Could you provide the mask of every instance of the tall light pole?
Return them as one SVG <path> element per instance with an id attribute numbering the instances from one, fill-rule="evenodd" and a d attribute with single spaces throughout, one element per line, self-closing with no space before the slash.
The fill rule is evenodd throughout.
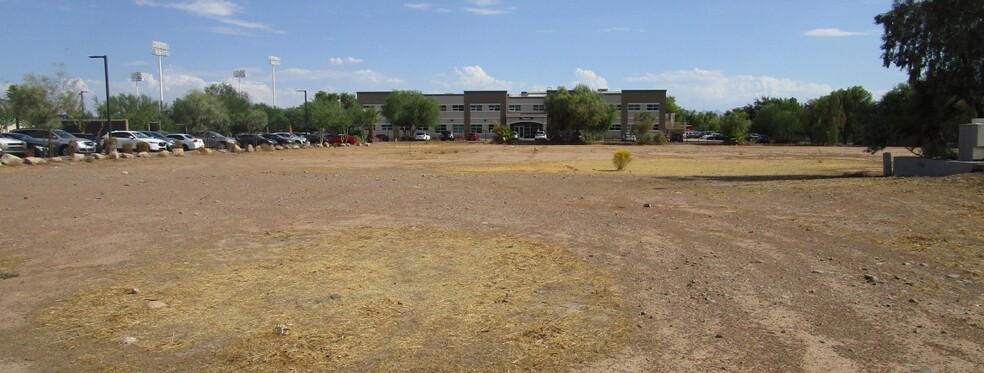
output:
<path id="1" fill-rule="evenodd" d="M 169 46 L 167 43 L 156 41 L 152 41 L 152 54 L 158 57 L 159 63 L 159 71 L 160 93 L 160 110 L 163 111 L 164 109 L 163 74 L 162 67 L 162 58 L 169 55 Z"/>
<path id="2" fill-rule="evenodd" d="M 273 93 L 273 107 L 276 108 L 276 68 L 280 63 L 280 58 L 276 56 L 268 56 L 269 63 L 272 67 L 273 71 L 272 79 Z"/>
<path id="3" fill-rule="evenodd" d="M 85 115 L 85 109 L 84 94 L 88 92 L 87 90 L 80 90 L 79 95 L 80 93 L 81 114 Z"/>
<path id="4" fill-rule="evenodd" d="M 108 74 L 108 55 L 93 55 L 88 58 L 100 58 L 103 60 L 104 66 L 105 92 L 106 96 L 106 116 L 108 129 L 107 130 L 107 134 L 112 128 L 111 115 L 110 96 L 110 92 Z M 102 136 L 101 134 L 97 133 L 98 138 Z"/>
<path id="5" fill-rule="evenodd" d="M 241 82 L 242 78 L 246 78 L 247 76 L 246 71 L 242 69 L 238 70 L 235 70 L 232 76 L 238 79 L 239 87 L 239 93 L 242 94 Z"/>
<path id="6" fill-rule="evenodd" d="M 131 82 L 134 82 L 136 89 L 136 96 L 140 96 L 139 88 L 139 84 L 143 79 L 142 73 L 140 72 L 134 72 L 133 74 L 132 72 L 130 78 Z"/>
<path id="7" fill-rule="evenodd" d="M 308 92 L 306 89 L 300 89 L 295 91 L 299 92 L 303 92 L 304 94 L 304 100 L 305 120 L 305 131 L 307 131 L 309 127 L 308 100 L 307 96 Z"/>

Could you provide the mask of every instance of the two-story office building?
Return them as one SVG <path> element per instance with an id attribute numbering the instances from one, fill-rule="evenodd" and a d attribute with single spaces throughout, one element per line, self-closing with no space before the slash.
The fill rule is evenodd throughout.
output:
<path id="1" fill-rule="evenodd" d="M 544 103 L 547 92 L 523 92 L 518 95 L 511 95 L 504 91 L 466 91 L 460 94 L 424 94 L 438 102 L 440 109 L 438 126 L 425 129 L 433 134 L 442 130 L 450 130 L 457 136 L 474 133 L 484 137 L 491 132 L 495 122 L 506 124 L 521 138 L 531 139 L 538 130 L 546 130 L 549 125 Z M 635 116 L 642 112 L 652 113 L 657 120 L 652 130 L 665 129 L 666 117 L 663 113 L 666 103 L 666 90 L 632 90 L 614 91 L 600 90 L 606 101 L 619 113 L 605 137 L 614 137 L 631 128 Z M 357 99 L 361 105 L 381 110 L 390 92 L 357 92 Z M 374 128 L 377 133 L 393 133 L 394 127 L 381 115 Z"/>

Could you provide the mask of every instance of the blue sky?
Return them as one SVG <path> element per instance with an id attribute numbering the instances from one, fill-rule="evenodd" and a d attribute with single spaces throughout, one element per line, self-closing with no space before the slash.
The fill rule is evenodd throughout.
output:
<path id="1" fill-rule="evenodd" d="M 137 92 L 129 79 L 132 72 L 143 72 L 140 92 L 158 100 L 158 59 L 151 54 L 151 41 L 168 42 L 171 54 L 163 59 L 165 100 L 169 102 L 193 89 L 222 81 L 238 87 L 233 70 L 247 70 L 241 86 L 257 102 L 273 103 L 272 72 L 267 56 L 281 57 L 276 74 L 277 107 L 297 106 L 304 100 L 296 90 L 343 92 L 412 89 L 430 93 L 459 92 L 466 90 L 503 89 L 516 93 L 585 83 L 595 88 L 624 89 L 667 89 L 683 108 L 722 111 L 748 103 L 764 95 L 808 100 L 841 88 L 860 85 L 878 97 L 906 78 L 898 69 L 882 67 L 880 44 L 881 30 L 872 17 L 890 9 L 891 0 L 653 0 L 638 1 L 558 0 L 412 0 L 408 1 L 330 0 L 0 0 L 0 23 L 5 29 L 0 36 L 0 85 L 20 82 L 26 73 L 49 74 L 64 70 L 77 87 L 104 96 L 102 62 L 86 56 L 108 54 L 111 94 Z"/>

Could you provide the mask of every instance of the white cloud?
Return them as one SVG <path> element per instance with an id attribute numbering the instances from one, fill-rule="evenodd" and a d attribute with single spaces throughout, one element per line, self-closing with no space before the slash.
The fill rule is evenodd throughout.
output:
<path id="1" fill-rule="evenodd" d="M 348 57 L 334 57 L 329 59 L 329 64 L 333 65 L 359 64 L 365 61 L 359 58 L 355 58 L 350 56 Z"/>
<path id="2" fill-rule="evenodd" d="M 404 84 L 403 79 L 388 77 L 381 73 L 366 69 L 363 70 L 359 70 L 354 73 L 355 78 L 359 83 L 366 84 L 373 86 L 379 86 L 384 85 L 390 87 L 396 86 Z"/>
<path id="3" fill-rule="evenodd" d="M 615 27 L 611 28 L 604 29 L 600 30 L 603 32 L 626 32 L 630 31 L 630 28 L 626 27 Z"/>
<path id="4" fill-rule="evenodd" d="M 223 0 L 194 0 L 182 2 L 159 2 L 151 0 L 133 0 L 134 4 L 141 6 L 156 7 L 161 7 L 180 10 L 198 16 L 213 19 L 228 26 L 217 26 L 209 28 L 212 32 L 230 35 L 248 35 L 248 30 L 254 30 L 275 33 L 284 33 L 283 31 L 277 30 L 270 25 L 263 23 L 244 20 L 232 17 L 243 12 L 243 7 L 231 1 Z"/>
<path id="5" fill-rule="evenodd" d="M 606 79 L 600 76 L 593 71 L 579 68 L 577 68 L 575 72 L 576 79 L 573 85 L 584 84 L 591 88 L 595 89 L 604 88 L 608 88 L 608 84 Z"/>
<path id="6" fill-rule="evenodd" d="M 778 97 L 794 97 L 803 102 L 830 93 L 833 89 L 830 85 L 826 84 L 797 81 L 789 79 L 763 76 L 740 75 L 730 76 L 721 71 L 695 69 L 666 72 L 657 74 L 649 73 L 642 76 L 625 78 L 630 82 L 641 82 L 650 83 L 653 88 L 666 89 L 668 94 L 676 97 L 682 107 L 700 110 L 725 110 L 741 106 L 763 96 Z"/>
<path id="7" fill-rule="evenodd" d="M 470 13 L 477 15 L 485 16 L 489 16 L 505 14 L 510 13 L 515 9 L 514 7 L 498 9 L 488 8 L 482 8 L 464 7 L 463 10 Z"/>
<path id="8" fill-rule="evenodd" d="M 406 8 L 418 10 L 426 10 L 432 7 L 432 4 L 428 3 L 405 3 L 404 6 Z"/>
<path id="9" fill-rule="evenodd" d="M 466 66 L 460 69 L 456 68 L 454 70 L 458 78 L 457 85 L 467 90 L 492 89 L 505 89 L 507 90 L 513 86 L 513 82 L 499 80 L 487 74 L 482 67 L 476 65 L 474 66 Z"/>
<path id="10" fill-rule="evenodd" d="M 803 34 L 807 36 L 822 37 L 840 37 L 861 35 L 864 33 L 846 31 L 835 28 L 823 28 L 817 29 L 809 30 Z"/>
<path id="11" fill-rule="evenodd" d="M 502 1 L 500 0 L 469 0 L 469 2 L 479 7 L 486 7 L 493 6 L 498 4 Z"/>

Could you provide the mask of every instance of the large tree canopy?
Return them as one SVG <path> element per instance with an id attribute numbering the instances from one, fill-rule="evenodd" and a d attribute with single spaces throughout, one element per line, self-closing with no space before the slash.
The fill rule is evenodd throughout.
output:
<path id="1" fill-rule="evenodd" d="M 196 132 L 201 131 L 214 130 L 222 132 L 226 131 L 229 125 L 227 110 L 218 97 L 197 90 L 193 90 L 184 97 L 174 101 L 173 110 L 175 121 L 186 126 L 192 131 Z"/>
<path id="2" fill-rule="evenodd" d="M 110 106 L 112 109 L 112 118 L 116 118 L 127 119 L 131 127 L 137 129 L 147 129 L 149 123 L 158 123 L 158 126 L 162 126 L 170 121 L 166 113 L 161 111 L 158 102 L 145 95 L 120 94 L 115 96 L 110 97 Z M 98 116 L 102 118 L 106 118 L 106 105 L 104 101 L 97 109 Z"/>
<path id="3" fill-rule="evenodd" d="M 550 124 L 547 129 L 550 138 L 559 139 L 569 139 L 575 131 L 583 131 L 595 134 L 605 131 L 610 127 L 616 115 L 616 111 L 605 100 L 603 95 L 580 83 L 571 91 L 562 86 L 555 91 L 550 91 L 545 98 L 544 102 L 547 115 L 547 119 Z"/>
<path id="4" fill-rule="evenodd" d="M 382 114 L 394 127 L 394 135 L 399 130 L 409 130 L 418 127 L 426 128 L 438 124 L 440 112 L 439 105 L 436 100 L 427 97 L 418 91 L 398 90 L 392 92 L 387 98 L 382 109 Z"/>

